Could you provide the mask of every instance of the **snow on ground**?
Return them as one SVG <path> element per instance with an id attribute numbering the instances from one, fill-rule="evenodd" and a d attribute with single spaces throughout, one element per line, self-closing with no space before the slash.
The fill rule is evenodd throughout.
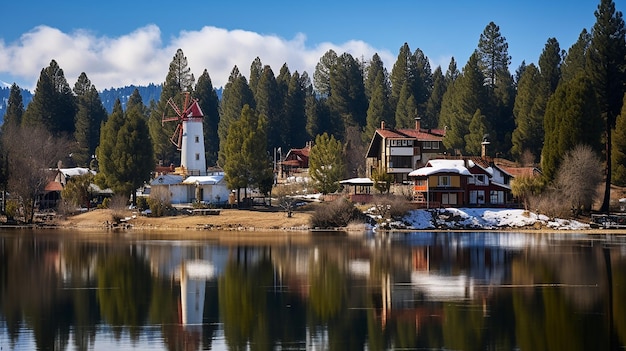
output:
<path id="1" fill-rule="evenodd" d="M 538 227 L 551 229 L 566 230 L 575 230 L 588 229 L 590 225 L 573 220 L 557 219 L 552 219 L 544 215 L 538 214 L 520 209 L 476 208 L 439 208 L 441 209 L 417 210 L 412 210 L 400 221 L 385 224 L 383 227 L 409 229 L 487 229 L 510 228 Z"/>

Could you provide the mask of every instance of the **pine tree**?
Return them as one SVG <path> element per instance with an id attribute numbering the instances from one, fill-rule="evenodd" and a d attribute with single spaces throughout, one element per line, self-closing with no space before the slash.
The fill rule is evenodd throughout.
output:
<path id="1" fill-rule="evenodd" d="M 486 116 L 490 124 L 496 132 L 492 141 L 492 147 L 506 154 L 510 148 L 512 131 L 515 127 L 513 115 L 513 109 L 515 92 L 513 78 L 509 71 L 510 60 L 511 58 L 508 53 L 508 44 L 505 37 L 501 35 L 499 27 L 494 22 L 490 22 L 480 36 L 477 51 L 479 66 L 483 73 L 487 87 L 490 101 L 488 105 L 481 109 Z"/>
<path id="2" fill-rule="evenodd" d="M 208 165 L 212 166 L 217 164 L 219 147 L 218 126 L 220 118 L 219 111 L 219 100 L 216 92 L 212 84 L 209 74 L 205 68 L 196 85 L 195 94 L 199 105 L 204 113 L 203 126 L 205 149 L 205 158 Z"/>
<path id="3" fill-rule="evenodd" d="M 4 121 L 2 125 L 2 132 L 6 131 L 7 126 L 17 126 L 21 125 L 22 119 L 24 113 L 24 109 L 23 98 L 21 92 L 21 90 L 17 84 L 13 83 L 10 89 L 10 94 L 7 103 L 7 108 L 6 112 L 4 116 Z"/>
<path id="4" fill-rule="evenodd" d="M 612 150 L 611 133 L 615 126 L 617 116 L 620 112 L 626 87 L 626 32 L 622 12 L 615 10 L 615 3 L 611 0 L 601 0 L 595 13 L 596 21 L 592 30 L 592 36 L 587 57 L 586 67 L 594 88 L 601 114 L 604 120 L 605 130 L 605 155 L 606 159 L 605 182 L 605 193 L 600 211 L 608 211 L 610 202 L 612 158 L 611 154 Z"/>
<path id="5" fill-rule="evenodd" d="M 348 126 L 353 126 L 364 127 L 366 118 L 367 107 L 367 98 L 366 98 L 362 72 L 359 63 L 349 54 L 345 53 L 338 57 L 336 66 L 331 71 L 330 79 L 331 93 L 328 99 L 328 102 L 332 118 L 342 124 L 341 133 L 343 134 Z"/>
<path id="6" fill-rule="evenodd" d="M 382 121 L 388 122 L 392 120 L 392 112 L 390 104 L 390 93 L 388 84 L 385 81 L 385 72 L 379 71 L 374 84 L 372 94 L 370 98 L 367 114 L 367 124 L 362 138 L 364 142 L 369 143 L 375 132 L 380 126 Z"/>
<path id="7" fill-rule="evenodd" d="M 38 125 L 42 126 L 55 136 L 68 135 L 73 135 L 75 126 L 74 122 L 77 109 L 75 98 L 70 87 L 65 78 L 63 71 L 58 65 L 56 61 L 52 60 L 49 66 L 45 68 L 41 71 L 33 99 L 28 105 L 24 114 L 22 122 L 28 126 L 34 126 Z"/>
<path id="8" fill-rule="evenodd" d="M 543 146 L 544 134 L 543 120 L 547 99 L 543 87 L 546 85 L 542 83 L 543 79 L 539 71 L 533 63 L 527 66 L 519 80 L 514 109 L 516 127 L 512 135 L 512 141 L 513 145 L 511 153 L 517 160 L 520 160 L 523 154 L 528 151 L 537 159 L 540 154 Z"/>
<path id="9" fill-rule="evenodd" d="M 561 81 L 569 81 L 575 78 L 578 73 L 586 71 L 586 61 L 587 51 L 591 42 L 591 34 L 585 29 L 583 29 L 578 38 L 577 42 L 571 46 L 563 58 L 561 68 Z"/>
<path id="10" fill-rule="evenodd" d="M 544 129 L 545 133 L 544 144 L 542 151 L 542 171 L 547 180 L 551 180 L 555 177 L 561 161 L 568 151 L 580 144 L 588 145 L 594 150 L 599 152 L 601 148 L 601 116 L 590 80 L 582 72 L 578 77 L 571 81 L 560 84 L 555 92 L 548 101 L 544 118 Z"/>
<path id="11" fill-rule="evenodd" d="M 268 121 L 267 130 L 268 143 L 269 148 L 279 147 L 286 143 L 284 130 L 290 130 L 289 122 L 283 114 L 283 102 L 284 96 L 281 92 L 273 72 L 270 66 L 265 66 L 262 70 L 257 84 L 257 88 L 255 96 L 256 106 L 256 112 L 267 117 Z"/>
<path id="12" fill-rule="evenodd" d="M 475 52 L 470 58 L 463 69 L 463 73 L 459 76 L 453 84 L 449 85 L 442 101 L 441 118 L 440 124 L 443 123 L 442 127 L 447 130 L 443 142 L 446 148 L 456 150 L 462 153 L 466 152 L 465 136 L 470 133 L 469 129 L 469 125 L 473 116 L 477 110 L 483 111 L 488 110 L 488 101 L 486 88 L 484 84 L 484 76 L 478 64 L 478 56 Z"/>
<path id="13" fill-rule="evenodd" d="M 425 55 L 421 49 L 417 48 L 413 55 L 413 62 L 415 62 L 415 73 L 413 77 L 414 81 L 412 85 L 412 94 L 415 100 L 415 104 L 417 105 L 417 114 L 421 117 L 425 116 L 426 112 L 426 104 L 432 92 L 433 86 L 433 79 L 432 72 L 428 58 Z"/>
<path id="14" fill-rule="evenodd" d="M 612 183 L 619 186 L 626 186 L 626 94 L 624 94 L 622 109 L 616 120 L 616 125 L 612 141 Z"/>
<path id="15" fill-rule="evenodd" d="M 223 166 L 226 160 L 225 151 L 225 144 L 229 131 L 230 125 L 233 121 L 238 120 L 241 115 L 243 107 L 247 105 L 253 110 L 256 106 L 254 97 L 245 77 L 240 72 L 236 65 L 231 72 L 227 83 L 224 88 L 220 108 L 220 118 L 218 126 L 218 133 L 220 144 L 218 155 L 218 165 Z"/>
<path id="16" fill-rule="evenodd" d="M 256 99 L 258 91 L 257 90 L 258 84 L 263 72 L 264 67 L 259 57 L 256 57 L 253 61 L 250 68 L 250 74 L 249 85 L 252 92 Z"/>
<path id="17" fill-rule="evenodd" d="M 98 163 L 98 172 L 95 179 L 96 182 L 102 189 L 110 187 L 112 182 L 120 177 L 117 170 L 113 153 L 116 147 L 117 133 L 124 123 L 124 112 L 119 97 L 115 102 L 111 113 L 101 128 L 99 145 L 96 149 L 96 155 Z"/>
<path id="18" fill-rule="evenodd" d="M 371 99 L 374 90 L 378 89 L 378 74 L 383 74 L 383 78 L 388 86 L 387 89 L 390 90 L 390 85 L 387 71 L 384 67 L 382 60 L 379 55 L 375 53 L 366 68 L 365 81 L 365 88 L 366 96 Z"/>
<path id="19" fill-rule="evenodd" d="M 404 43 L 400 49 L 396 60 L 392 68 L 390 77 L 391 85 L 391 99 L 392 109 L 395 113 L 398 104 L 400 100 L 401 91 L 406 82 L 410 88 L 414 81 L 414 57 L 407 43 Z"/>
<path id="20" fill-rule="evenodd" d="M 441 108 L 442 99 L 447 87 L 445 79 L 441 67 L 437 67 L 433 74 L 433 86 L 431 94 L 426 104 L 426 108 L 425 113 L 422 119 L 422 125 L 426 128 L 436 128 L 439 124 L 439 119 Z"/>
<path id="21" fill-rule="evenodd" d="M 224 150 L 226 162 L 224 165 L 225 178 L 230 189 L 237 189 L 237 194 L 238 204 L 240 201 L 240 188 L 256 187 L 266 192 L 271 186 L 273 179 L 272 166 L 266 150 L 267 149 L 266 126 L 267 121 L 264 116 L 258 114 L 247 105 L 243 106 L 240 118 L 234 121 L 230 124 Z"/>
<path id="22" fill-rule="evenodd" d="M 136 189 L 149 179 L 155 165 L 153 149 L 146 120 L 137 105 L 129 109 L 125 117 L 118 99 L 113 112 L 103 127 L 100 145 L 97 150 L 100 171 L 96 176 L 96 183 L 102 186 L 111 188 L 115 193 L 128 197 L 132 195 L 132 204 L 136 203 Z M 110 140 L 102 140 L 106 137 Z"/>
<path id="23" fill-rule="evenodd" d="M 316 66 L 313 76 L 313 80 L 315 88 L 319 95 L 323 97 L 328 97 L 331 93 L 331 88 L 330 79 L 332 71 L 335 67 L 337 63 L 338 57 L 335 51 L 330 49 L 322 56 Z"/>
<path id="24" fill-rule="evenodd" d="M 286 96 L 284 100 L 283 114 L 288 122 L 289 130 L 284 130 L 288 133 L 284 134 L 285 146 L 288 148 L 303 146 L 309 140 L 306 130 L 307 119 L 305 109 L 306 103 L 307 91 L 311 85 L 308 75 L 305 72 L 302 76 L 296 71 L 291 76 Z"/>
<path id="25" fill-rule="evenodd" d="M 177 164 L 180 163 L 180 154 L 177 150 L 175 145 L 170 141 L 176 127 L 176 123 L 162 123 L 163 117 L 173 117 L 171 108 L 167 105 L 170 98 L 178 106 L 182 106 L 183 92 L 187 91 L 191 92 L 193 87 L 194 79 L 187 64 L 187 59 L 184 55 L 181 49 L 178 49 L 169 66 L 169 70 L 162 88 L 161 95 L 157 104 L 156 108 L 152 110 L 148 123 L 156 159 L 163 165 Z"/>
<path id="26" fill-rule="evenodd" d="M 342 143 L 326 133 L 325 133 L 316 137 L 315 142 L 310 152 L 309 159 L 309 172 L 311 179 L 315 182 L 317 190 L 324 194 L 332 193 L 339 189 L 339 182 L 344 176 L 345 168 L 342 151 Z"/>
<path id="27" fill-rule="evenodd" d="M 508 44 L 500 32 L 500 28 L 494 22 L 490 22 L 486 27 L 480 37 L 478 45 L 478 51 L 479 65 L 485 77 L 485 83 L 493 89 L 496 85 L 498 76 L 504 71 L 508 71 L 508 67 L 511 59 L 508 53 Z"/>
<path id="28" fill-rule="evenodd" d="M 476 155 L 480 155 L 482 150 L 482 144 L 484 141 L 488 141 L 489 137 L 492 133 L 491 129 L 487 120 L 480 110 L 476 110 L 470 122 L 469 127 L 469 134 L 465 135 L 466 150 L 469 154 Z"/>
<path id="29" fill-rule="evenodd" d="M 624 94 L 622 109 L 616 120 L 616 124 L 613 138 L 612 139 L 612 178 L 613 184 L 620 186 L 626 186 L 626 94 Z"/>
<path id="30" fill-rule="evenodd" d="M 550 38 L 545 45 L 543 50 L 539 58 L 539 67 L 544 84 L 546 85 L 548 94 L 552 94 L 555 90 L 561 78 L 561 69 L 562 53 L 558 42 L 556 38 Z"/>
<path id="31" fill-rule="evenodd" d="M 415 123 L 415 118 L 419 116 L 418 111 L 418 105 L 416 100 L 412 93 L 407 81 L 401 89 L 396 107 L 395 114 L 395 127 L 400 129 L 403 128 L 411 128 Z"/>
<path id="32" fill-rule="evenodd" d="M 88 166 L 90 163 L 100 140 L 100 132 L 101 124 L 107 119 L 107 113 L 103 105 L 97 90 L 88 78 L 84 71 L 79 77 L 74 87 L 74 92 L 76 95 L 78 110 L 76 117 L 74 138 L 77 144 L 76 150 L 73 150 L 72 159 L 80 166 Z"/>

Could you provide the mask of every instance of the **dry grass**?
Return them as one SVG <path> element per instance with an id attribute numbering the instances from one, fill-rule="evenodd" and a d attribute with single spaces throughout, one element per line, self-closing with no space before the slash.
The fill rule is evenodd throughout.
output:
<path id="1" fill-rule="evenodd" d="M 184 215 L 161 217 L 150 217 L 140 216 L 130 211 L 126 212 L 127 221 L 134 229 L 163 230 L 206 229 L 225 230 L 282 230 L 305 229 L 309 228 L 310 212 L 304 211 L 296 211 L 290 219 L 286 213 L 281 211 L 272 211 L 225 209 L 218 215 Z M 63 227 L 81 229 L 103 229 L 113 222 L 113 211 L 106 209 L 97 209 L 95 210 L 58 220 L 56 224 Z"/>

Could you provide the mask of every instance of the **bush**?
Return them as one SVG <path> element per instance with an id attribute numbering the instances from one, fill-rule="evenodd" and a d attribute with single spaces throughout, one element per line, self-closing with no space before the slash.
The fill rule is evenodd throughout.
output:
<path id="1" fill-rule="evenodd" d="M 332 228 L 345 227 L 352 222 L 357 221 L 364 222 L 364 215 L 355 207 L 353 203 L 344 197 L 342 197 L 330 203 L 321 203 L 314 212 L 311 218 L 311 226 L 314 228 Z"/>
<path id="2" fill-rule="evenodd" d="M 150 196 L 147 200 L 148 205 L 151 212 L 151 216 L 161 217 L 167 214 L 171 209 L 171 195 L 166 188 L 158 187 L 153 187 Z"/>
<path id="3" fill-rule="evenodd" d="M 403 196 L 386 194 L 384 195 L 376 195 L 373 197 L 374 209 L 373 214 L 379 216 L 382 220 L 389 219 L 400 219 L 406 215 L 412 208 L 410 202 Z"/>
<path id="4" fill-rule="evenodd" d="M 139 211 L 143 211 L 149 208 L 148 202 L 146 197 L 142 196 L 138 196 L 140 197 L 137 197 L 136 204 L 137 208 Z"/>

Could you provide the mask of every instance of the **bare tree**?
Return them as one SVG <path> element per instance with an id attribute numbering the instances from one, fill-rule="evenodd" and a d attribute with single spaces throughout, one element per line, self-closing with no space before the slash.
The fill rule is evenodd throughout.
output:
<path id="1" fill-rule="evenodd" d="M 293 183 L 286 183 L 288 184 L 279 185 L 274 188 L 273 192 L 277 198 L 279 206 L 287 213 L 287 217 L 291 218 L 295 209 L 297 206 L 297 204 L 302 201 L 296 196 L 305 193 L 306 189 L 305 184 Z"/>
<path id="2" fill-rule="evenodd" d="M 603 166 L 598 155 L 594 152 L 590 146 L 584 145 L 578 145 L 567 153 L 562 162 L 557 173 L 554 185 L 561 195 L 571 206 L 574 215 L 580 214 L 580 211 L 590 211 L 599 186 L 603 181 Z"/>
<path id="3" fill-rule="evenodd" d="M 32 224 L 37 198 L 43 194 L 46 186 L 54 177 L 54 170 L 59 160 L 64 159 L 68 152 L 71 143 L 66 139 L 55 137 L 41 126 L 30 127 L 16 126 L 6 130 L 1 137 L 8 160 L 9 175 L 8 182 L 8 188 L 12 198 L 17 201 L 26 222 Z"/>

